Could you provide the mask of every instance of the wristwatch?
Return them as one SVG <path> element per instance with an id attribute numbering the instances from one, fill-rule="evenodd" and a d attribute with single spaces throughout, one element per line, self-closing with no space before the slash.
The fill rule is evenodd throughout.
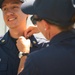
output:
<path id="1" fill-rule="evenodd" d="M 19 55 L 18 55 L 20 59 L 22 56 L 26 56 L 30 53 L 27 53 L 19 52 Z"/>

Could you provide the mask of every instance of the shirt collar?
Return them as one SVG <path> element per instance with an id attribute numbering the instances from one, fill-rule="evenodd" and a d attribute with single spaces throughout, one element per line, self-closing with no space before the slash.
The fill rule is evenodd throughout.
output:
<path id="1" fill-rule="evenodd" d="M 75 37 L 75 30 L 72 30 L 68 31 L 64 31 L 60 33 L 55 36 L 50 40 L 50 44 L 57 43 L 64 40 L 68 39 L 72 37 Z"/>

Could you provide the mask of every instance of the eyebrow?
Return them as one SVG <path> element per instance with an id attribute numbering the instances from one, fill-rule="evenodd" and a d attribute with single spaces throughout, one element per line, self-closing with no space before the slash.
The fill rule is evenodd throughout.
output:
<path id="1" fill-rule="evenodd" d="M 15 1 L 17 2 L 13 2 L 10 4 L 20 4 L 22 2 L 19 2 Z"/>
<path id="2" fill-rule="evenodd" d="M 11 2 L 11 4 L 18 4 L 22 3 L 17 1 L 15 2 Z M 7 5 L 5 4 L 1 6 L 3 7 L 2 8 Z"/>

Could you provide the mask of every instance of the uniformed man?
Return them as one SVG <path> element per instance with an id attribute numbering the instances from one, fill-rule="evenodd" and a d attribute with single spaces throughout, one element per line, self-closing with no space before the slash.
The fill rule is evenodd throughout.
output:
<path id="1" fill-rule="evenodd" d="M 0 7 L 3 13 L 4 20 L 6 24 L 9 28 L 8 32 L 7 32 L 1 40 L 0 43 L 0 75 L 17 75 L 17 72 L 20 59 L 22 56 L 22 54 L 20 54 L 19 53 L 19 52 L 16 46 L 16 41 L 18 38 L 19 37 L 24 35 L 24 31 L 26 30 L 26 22 L 28 15 L 23 13 L 20 8 L 21 4 L 25 1 L 21 0 L 0 0 Z M 29 38 L 31 42 L 31 48 L 30 52 L 37 51 L 35 50 L 39 49 L 43 47 L 47 47 L 42 45 L 43 44 L 39 44 L 39 43 L 34 36 L 32 36 Z M 40 41 L 42 40 L 41 38 Z M 18 53 L 19 55 L 18 57 Z"/>
<path id="2" fill-rule="evenodd" d="M 37 26 L 39 29 L 43 34 L 46 38 L 46 39 L 50 40 L 49 45 L 47 48 L 43 48 L 42 50 L 33 52 L 29 54 L 25 62 L 24 68 L 22 72 L 18 75 L 75 75 L 75 29 L 73 28 L 75 21 L 75 9 L 74 5 L 73 0 L 35 0 L 33 4 L 29 5 L 31 4 L 26 4 L 26 3 L 22 5 L 22 11 L 27 14 L 31 14 L 33 15 L 32 20 L 33 24 L 34 22 L 38 25 Z M 28 46 L 29 44 L 25 44 L 26 48 L 25 47 L 25 51 L 27 47 L 27 50 L 29 46 Z M 24 60 L 22 57 L 20 62 L 24 63 L 22 61 Z M 18 50 L 22 51 L 21 49 Z"/>

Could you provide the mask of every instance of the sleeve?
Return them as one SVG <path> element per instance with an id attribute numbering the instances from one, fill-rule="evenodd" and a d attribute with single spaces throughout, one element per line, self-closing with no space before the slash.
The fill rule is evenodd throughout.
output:
<path id="1" fill-rule="evenodd" d="M 31 57 L 28 57 L 24 66 L 24 70 L 18 75 L 38 75 L 38 69 L 35 63 L 34 64 L 34 59 L 33 61 Z"/>

